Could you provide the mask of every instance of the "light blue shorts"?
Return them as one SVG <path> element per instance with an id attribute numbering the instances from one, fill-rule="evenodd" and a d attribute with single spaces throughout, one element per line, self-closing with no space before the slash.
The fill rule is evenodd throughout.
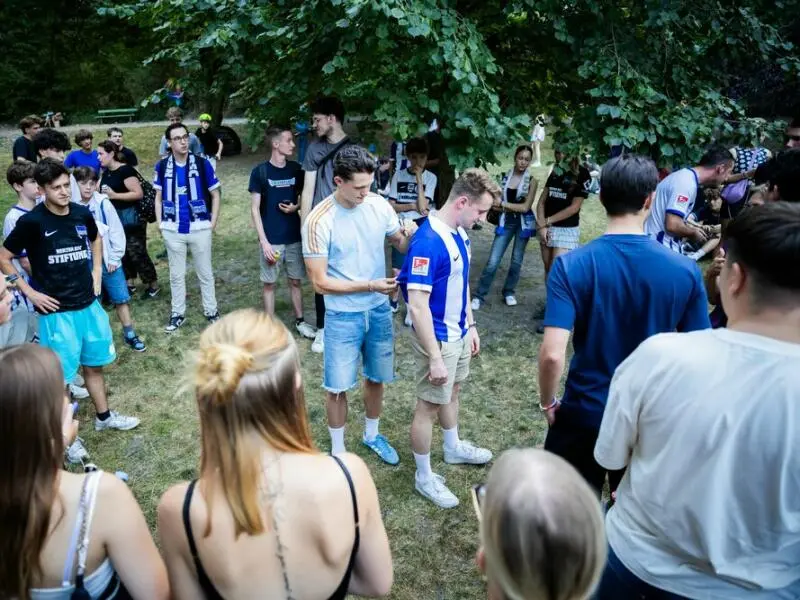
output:
<path id="1" fill-rule="evenodd" d="M 325 339 L 323 387 L 328 391 L 334 393 L 344 392 L 356 386 L 358 381 L 358 372 L 362 362 L 364 376 L 369 380 L 376 383 L 391 383 L 394 379 L 394 348 L 392 315 L 388 302 L 365 312 L 345 312 L 326 310 L 325 319 Z"/>
<path id="2" fill-rule="evenodd" d="M 115 361 L 116 355 L 109 318 L 96 299 L 85 309 L 40 315 L 39 322 L 40 344 L 53 350 L 58 356 L 61 362 L 65 382 L 71 382 L 78 372 L 79 366 L 98 367 L 105 366 Z"/>

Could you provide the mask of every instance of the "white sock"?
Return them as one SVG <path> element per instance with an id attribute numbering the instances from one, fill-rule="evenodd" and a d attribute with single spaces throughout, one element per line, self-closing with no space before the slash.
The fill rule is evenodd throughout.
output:
<path id="1" fill-rule="evenodd" d="M 364 440 L 369 442 L 373 441 L 377 436 L 379 432 L 379 424 L 380 418 L 370 419 L 372 418 L 365 417 L 365 429 Z"/>
<path id="2" fill-rule="evenodd" d="M 433 476 L 430 464 L 430 453 L 424 454 L 419 454 L 413 453 L 416 465 L 417 473 L 420 480 L 426 480 Z"/>
<path id="3" fill-rule="evenodd" d="M 329 427 L 329 431 L 331 438 L 331 454 L 341 454 L 345 452 L 344 435 L 345 427 L 333 428 Z"/>
<path id="4" fill-rule="evenodd" d="M 456 447 L 459 442 L 458 426 L 453 427 L 455 428 L 449 429 L 442 429 L 443 433 L 443 445 L 445 448 L 452 449 Z"/>

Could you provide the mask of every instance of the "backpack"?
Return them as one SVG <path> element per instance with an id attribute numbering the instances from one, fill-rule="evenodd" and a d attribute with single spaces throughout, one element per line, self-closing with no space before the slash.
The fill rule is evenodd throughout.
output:
<path id="1" fill-rule="evenodd" d="M 141 199 L 136 205 L 136 210 L 141 221 L 148 223 L 152 223 L 156 221 L 155 206 L 156 191 L 152 184 L 148 181 L 137 171 L 135 171 L 143 191 L 143 195 Z"/>

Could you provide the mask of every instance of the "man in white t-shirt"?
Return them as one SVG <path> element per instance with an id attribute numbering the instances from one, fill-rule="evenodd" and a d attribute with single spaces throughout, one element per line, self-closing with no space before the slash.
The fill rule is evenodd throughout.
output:
<path id="1" fill-rule="evenodd" d="M 733 170 L 734 159 L 729 150 L 721 146 L 714 146 L 705 153 L 697 166 L 676 170 L 659 183 L 650 213 L 645 223 L 645 233 L 663 245 L 678 253 L 682 253 L 682 238 L 689 238 L 702 246 L 707 240 L 707 236 L 702 227 L 693 224 L 687 220 L 694 208 L 700 186 L 721 185 Z"/>
<path id="2" fill-rule="evenodd" d="M 718 280 L 722 301 L 729 318 L 728 328 L 687 333 L 665 333 L 646 340 L 615 372 L 595 451 L 596 462 L 609 469 L 628 469 L 617 491 L 617 501 L 608 514 L 609 562 L 596 598 L 600 600 L 625 600 L 629 598 L 675 598 L 745 600 L 800 599 L 800 417 L 800 270 L 786 268 L 800 257 L 800 205 L 781 202 L 750 208 L 733 220 L 727 231 L 727 257 Z"/>
<path id="3" fill-rule="evenodd" d="M 389 198 L 389 203 L 398 214 L 401 221 L 415 221 L 421 224 L 420 220 L 429 214 L 437 183 L 436 175 L 425 169 L 428 156 L 428 144 L 424 138 L 412 138 L 405 146 L 409 164 L 408 168 L 396 171 L 391 182 Z M 391 263 L 394 278 L 398 276 L 403 266 L 406 255 L 392 247 L 391 254 Z M 390 299 L 390 305 L 394 314 L 399 310 L 399 289 Z M 407 312 L 405 322 L 405 326 L 411 326 L 411 318 Z"/>
<path id="4" fill-rule="evenodd" d="M 394 278 L 386 278 L 384 238 L 403 253 L 407 250 L 409 236 L 417 229 L 414 224 L 402 229 L 396 214 L 385 199 L 369 191 L 377 165 L 371 155 L 361 147 L 350 145 L 341 149 L 333 160 L 335 191 L 315 207 L 304 221 L 302 231 L 303 254 L 308 275 L 316 292 L 324 296 L 327 326 L 325 339 L 323 387 L 326 391 L 327 414 L 333 454 L 345 453 L 344 432 L 347 415 L 347 391 L 357 386 L 359 366 L 363 361 L 365 416 L 365 432 L 362 442 L 389 464 L 396 465 L 400 461 L 396 451 L 379 431 L 384 385 L 394 380 L 394 348 L 392 316 L 387 297 L 397 286 Z"/>

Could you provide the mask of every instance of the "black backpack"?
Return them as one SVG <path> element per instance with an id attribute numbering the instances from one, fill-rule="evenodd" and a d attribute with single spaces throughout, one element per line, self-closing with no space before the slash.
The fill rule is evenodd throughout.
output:
<path id="1" fill-rule="evenodd" d="M 141 199 L 136 205 L 136 209 L 140 220 L 147 223 L 152 223 L 156 221 L 155 206 L 156 191 L 152 184 L 148 181 L 137 171 L 135 171 L 143 191 L 143 195 Z"/>

